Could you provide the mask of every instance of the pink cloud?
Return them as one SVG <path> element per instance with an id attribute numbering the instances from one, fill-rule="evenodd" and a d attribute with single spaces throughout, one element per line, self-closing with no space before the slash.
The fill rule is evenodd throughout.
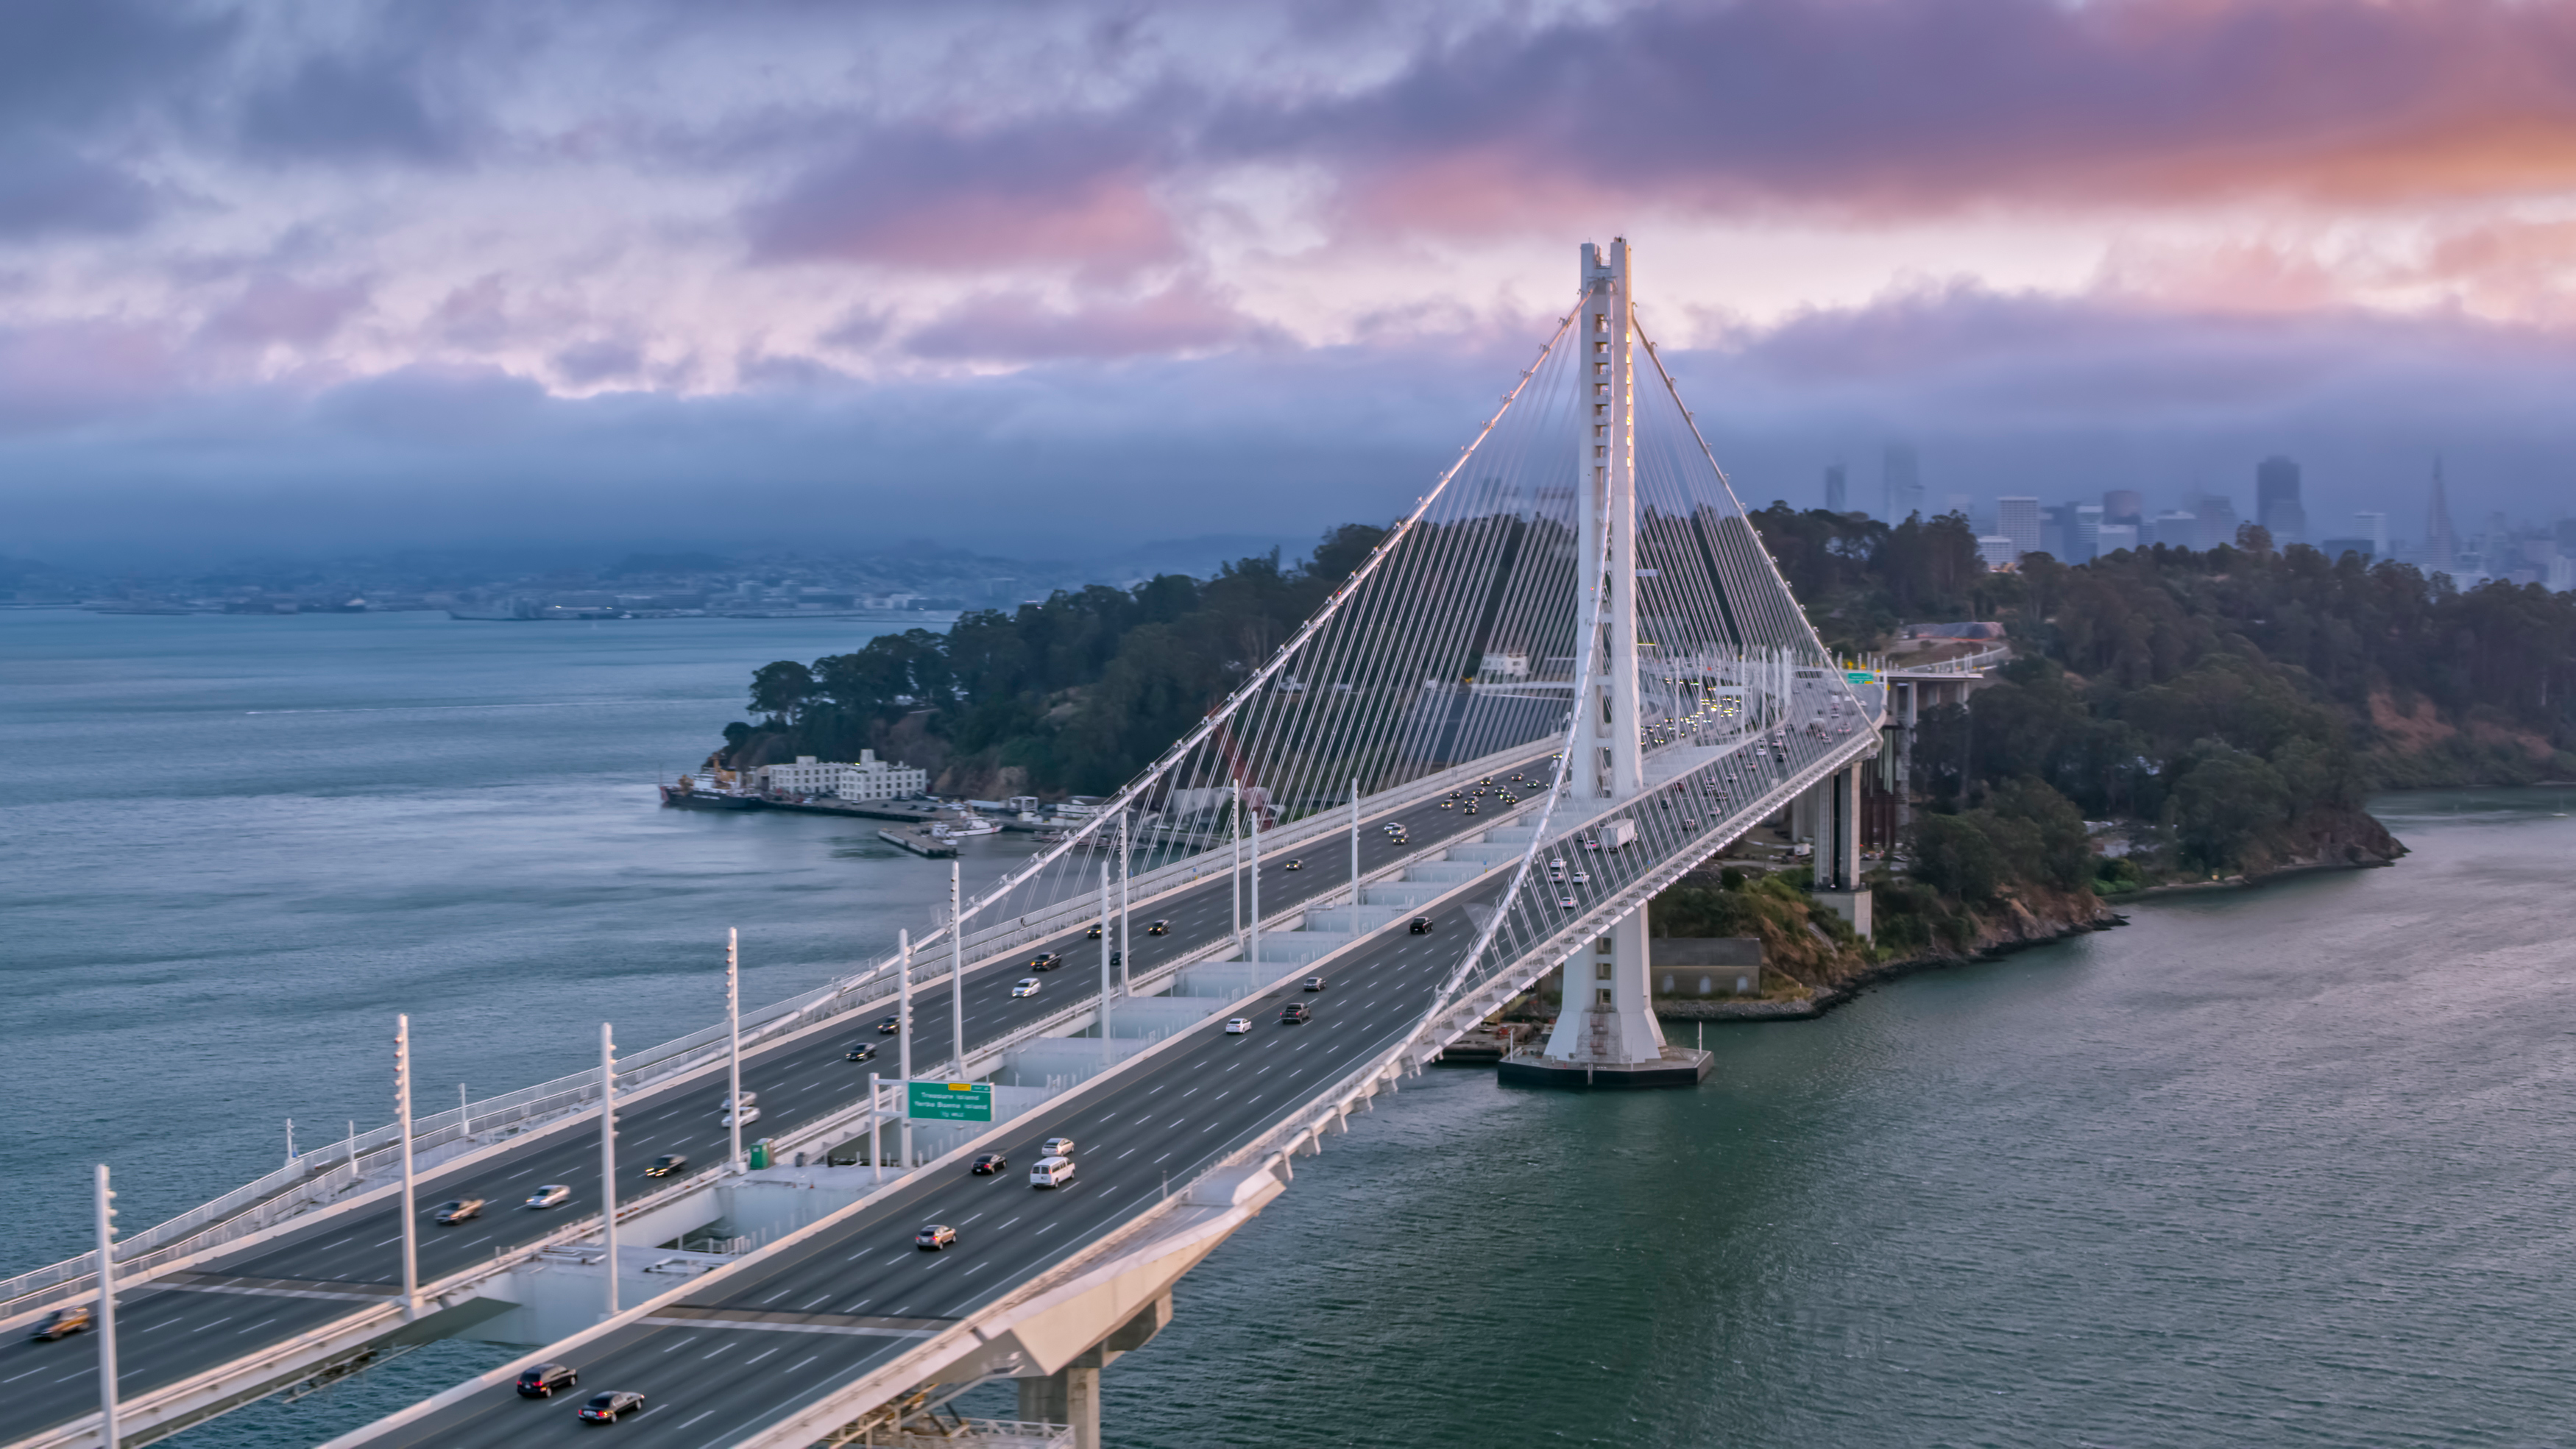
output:
<path id="1" fill-rule="evenodd" d="M 1261 327 L 1197 284 L 1183 282 L 1132 300 L 1101 299 L 1064 310 L 1019 295 L 992 294 L 976 298 L 945 312 L 904 339 L 907 351 L 927 358 L 1026 361 L 1084 358 L 1105 359 L 1160 353 L 1186 352 L 1243 343 L 1265 335 Z"/>

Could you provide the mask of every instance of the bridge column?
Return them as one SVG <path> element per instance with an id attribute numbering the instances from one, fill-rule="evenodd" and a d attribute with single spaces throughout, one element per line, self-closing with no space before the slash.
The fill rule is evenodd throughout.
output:
<path id="1" fill-rule="evenodd" d="M 1860 802 L 1861 772 L 1872 764 L 1864 760 L 1844 766 L 1817 787 L 1817 833 L 1815 842 L 1812 893 L 1818 901 L 1839 915 L 1865 939 L 1872 934 L 1870 890 L 1863 884 L 1860 866 Z"/>

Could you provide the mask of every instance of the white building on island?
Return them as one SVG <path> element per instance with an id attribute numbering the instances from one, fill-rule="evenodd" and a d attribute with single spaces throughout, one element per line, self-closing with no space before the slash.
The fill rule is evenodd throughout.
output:
<path id="1" fill-rule="evenodd" d="M 752 772 L 762 791 L 781 794 L 830 795 L 855 802 L 909 798 L 927 793 L 928 778 L 925 770 L 879 760 L 873 750 L 862 750 L 858 762 L 823 762 L 812 756 L 798 756 L 794 762 L 756 767 Z"/>

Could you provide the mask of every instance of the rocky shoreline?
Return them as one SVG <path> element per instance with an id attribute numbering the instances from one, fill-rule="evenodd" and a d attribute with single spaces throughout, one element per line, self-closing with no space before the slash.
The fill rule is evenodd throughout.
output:
<path id="1" fill-rule="evenodd" d="M 2157 896 L 2216 890 L 2242 890 L 2317 872 L 2385 868 L 2407 851 L 2382 829 L 2377 834 L 2388 850 L 2322 850 L 2309 858 L 2288 860 L 2262 872 L 2203 881 L 2156 884 L 2110 897 L 2094 898 L 2088 914 L 2077 899 L 2042 902 L 2039 910 L 2015 898 L 1993 919 L 1980 915 L 1977 937 L 1967 951 L 1928 953 L 1859 965 L 1818 982 L 1800 982 L 1809 989 L 1804 996 L 1750 1000 L 1658 1001 L 1655 1010 L 1660 1018 L 1690 1021 L 1755 1022 L 1813 1019 L 1853 999 L 1869 987 L 1914 974 L 1997 958 L 2025 949 L 2126 924 L 2128 918 L 2113 907 Z"/>

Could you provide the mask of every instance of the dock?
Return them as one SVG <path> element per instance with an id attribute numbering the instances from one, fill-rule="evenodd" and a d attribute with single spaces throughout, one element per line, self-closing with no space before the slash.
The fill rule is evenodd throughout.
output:
<path id="1" fill-rule="evenodd" d="M 910 852 L 929 858 L 951 858 L 958 855 L 958 848 L 952 841 L 935 836 L 925 829 L 880 829 L 877 833 L 879 838 Z"/>

